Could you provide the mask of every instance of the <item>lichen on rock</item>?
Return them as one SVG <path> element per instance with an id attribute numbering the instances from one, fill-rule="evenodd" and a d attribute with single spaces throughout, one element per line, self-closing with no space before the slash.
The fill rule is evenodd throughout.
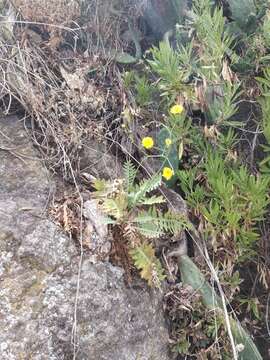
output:
<path id="1" fill-rule="evenodd" d="M 45 209 L 48 202 L 49 193 L 55 190 L 54 183 L 30 142 L 24 130 L 23 124 L 15 116 L 0 119 L 0 236 L 0 354 L 2 360 L 62 360 L 73 359 L 75 350 L 77 360 L 133 360 L 137 359 L 148 360 L 152 359 L 165 360 L 169 359 L 167 352 L 168 334 L 165 324 L 161 304 L 161 296 L 143 285 L 135 289 L 126 287 L 123 277 L 123 270 L 105 261 L 93 264 L 85 252 L 83 259 L 76 310 L 76 338 L 73 339 L 75 321 L 74 316 L 77 289 L 80 254 L 73 240 L 63 234 L 59 228 L 45 216 Z"/>

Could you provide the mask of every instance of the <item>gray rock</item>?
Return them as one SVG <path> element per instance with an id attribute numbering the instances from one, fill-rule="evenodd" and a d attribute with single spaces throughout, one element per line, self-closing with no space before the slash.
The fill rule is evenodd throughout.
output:
<path id="1" fill-rule="evenodd" d="M 108 260 L 111 247 L 111 237 L 108 228 L 106 217 L 105 215 L 98 206 L 98 201 L 94 199 L 84 202 L 83 214 L 85 218 L 85 228 L 83 234 L 83 242 L 88 248 L 92 252 L 90 257 L 92 262 L 95 263 L 99 260 Z"/>
<path id="2" fill-rule="evenodd" d="M 164 321 L 161 305 L 161 295 L 143 286 L 135 289 L 126 287 L 123 278 L 123 270 L 106 262 L 91 263 L 87 251 L 83 255 L 79 287 L 77 291 L 80 254 L 73 240 L 63 235 L 56 225 L 47 219 L 44 214 L 50 191 L 54 191 L 54 185 L 41 161 L 37 159 L 37 155 L 25 133 L 22 124 L 14 118 L 0 119 L 0 322 L 0 360 L 67 360 L 71 359 L 86 360 L 169 360 L 167 352 L 168 334 Z"/>
<path id="3" fill-rule="evenodd" d="M 109 149 L 105 143 L 92 138 L 84 141 L 82 148 L 82 151 L 80 155 L 80 170 L 94 176 L 94 177 L 110 180 L 123 177 L 122 167 L 121 169 L 120 163 L 116 156 L 112 155 Z"/>

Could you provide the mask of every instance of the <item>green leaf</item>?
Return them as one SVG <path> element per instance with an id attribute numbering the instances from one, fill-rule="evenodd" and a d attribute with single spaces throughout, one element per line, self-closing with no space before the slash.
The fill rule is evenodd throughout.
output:
<path id="1" fill-rule="evenodd" d="M 144 198 L 146 199 L 141 200 L 139 204 L 142 205 L 152 205 L 164 203 L 165 201 L 164 197 L 162 195 L 160 196 L 156 196 L 154 195 L 148 198 Z"/>
<path id="2" fill-rule="evenodd" d="M 213 287 L 211 287 L 202 274 L 198 268 L 194 263 L 189 257 L 184 255 L 179 260 L 179 267 L 181 274 L 181 279 L 184 284 L 192 286 L 193 289 L 201 294 L 204 305 L 211 309 L 215 308 L 219 308 L 223 310 L 221 298 L 217 295 Z M 256 346 L 246 331 L 242 327 L 239 322 L 236 321 L 232 318 L 230 318 L 230 322 L 232 329 L 232 333 L 236 344 L 243 344 L 244 348 L 240 355 L 240 360 L 263 360 Z M 225 325 L 224 315 L 221 315 L 223 320 Z"/>
<path id="3" fill-rule="evenodd" d="M 149 218 L 144 217 L 143 220 L 137 218 L 138 222 L 135 227 L 135 228 L 140 234 L 149 239 L 159 238 L 160 237 L 164 234 L 155 223 L 152 222 L 153 219 L 149 217 Z"/>
<path id="4" fill-rule="evenodd" d="M 95 188 L 96 192 L 103 192 L 107 187 L 107 181 L 103 179 L 95 179 L 93 182 L 93 187 Z"/>
<path id="5" fill-rule="evenodd" d="M 241 29 L 246 30 L 250 30 L 249 27 L 251 27 L 253 21 L 252 21 L 256 14 L 256 8 L 253 0 L 228 0 L 228 1 L 232 15 L 232 17 L 236 22 Z M 253 26 L 252 31 L 254 28 Z M 249 24 L 250 26 L 247 25 Z"/>
<path id="6" fill-rule="evenodd" d="M 137 230 L 142 234 L 148 238 L 159 237 L 166 233 L 176 234 L 180 232 L 184 228 L 189 226 L 183 216 L 173 212 L 169 211 L 163 214 L 155 209 L 157 208 L 153 207 L 146 211 L 142 211 L 137 215 L 133 221 L 136 225 Z"/>
<path id="7" fill-rule="evenodd" d="M 132 188 L 134 184 L 135 179 L 137 174 L 137 170 L 131 160 L 129 160 L 124 163 L 123 169 L 125 180 L 125 187 L 128 193 Z"/>
<path id="8" fill-rule="evenodd" d="M 123 195 L 119 195 L 117 198 L 113 199 L 107 198 L 109 199 L 105 199 L 102 205 L 102 207 L 103 211 L 113 217 L 117 220 L 121 220 L 124 216 L 126 212 L 127 208 L 127 199 L 124 193 Z"/>
<path id="9" fill-rule="evenodd" d="M 154 176 L 149 179 L 142 181 L 140 184 L 136 185 L 131 193 L 129 193 L 129 203 L 131 207 L 133 207 L 137 205 L 142 203 L 146 199 L 146 195 L 150 192 L 156 189 L 160 186 L 162 181 L 161 179 L 161 175 L 159 174 Z"/>
<path id="10" fill-rule="evenodd" d="M 130 253 L 136 267 L 140 272 L 141 277 L 147 281 L 150 286 L 160 287 L 161 282 L 165 279 L 164 271 L 161 264 L 159 260 L 156 256 L 152 244 L 145 243 L 131 250 Z"/>

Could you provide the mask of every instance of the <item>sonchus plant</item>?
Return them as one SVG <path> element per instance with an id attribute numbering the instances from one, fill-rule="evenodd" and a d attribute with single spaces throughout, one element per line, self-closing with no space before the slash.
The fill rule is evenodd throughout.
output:
<path id="1" fill-rule="evenodd" d="M 152 177 L 137 184 L 136 179 L 137 171 L 134 165 L 129 161 L 124 164 L 124 179 L 119 180 L 112 182 L 107 182 L 103 180 L 96 180 L 94 184 L 96 190 L 94 194 L 99 201 L 103 210 L 108 216 L 108 223 L 121 229 L 124 240 L 128 241 L 131 256 L 135 265 L 140 271 L 141 277 L 147 281 L 150 286 L 155 286 L 159 287 L 161 282 L 165 277 L 161 264 L 155 254 L 151 239 L 160 237 L 168 233 L 175 234 L 182 230 L 184 223 L 184 219 L 178 214 L 168 211 L 164 213 L 157 209 L 157 206 L 165 202 L 164 196 L 152 195 L 150 193 L 158 188 L 162 182 L 162 178 L 161 174 Z"/>

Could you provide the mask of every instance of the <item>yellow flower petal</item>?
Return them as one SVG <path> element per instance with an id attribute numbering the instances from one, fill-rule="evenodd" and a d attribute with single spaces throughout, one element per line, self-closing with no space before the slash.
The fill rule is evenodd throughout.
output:
<path id="1" fill-rule="evenodd" d="M 170 108 L 170 112 L 172 115 L 176 115 L 180 114 L 184 111 L 184 107 L 180 104 L 177 104 L 175 105 Z"/>
<path id="2" fill-rule="evenodd" d="M 144 137 L 142 140 L 142 144 L 144 148 L 149 149 L 151 149 L 154 145 L 154 141 L 152 137 Z"/>
<path id="3" fill-rule="evenodd" d="M 173 177 L 174 173 L 173 169 L 172 169 L 169 167 L 164 167 L 163 170 L 162 175 L 167 181 L 171 179 Z"/>
<path id="4" fill-rule="evenodd" d="M 166 138 L 165 141 L 166 146 L 168 147 L 172 144 L 172 140 L 170 138 Z"/>

